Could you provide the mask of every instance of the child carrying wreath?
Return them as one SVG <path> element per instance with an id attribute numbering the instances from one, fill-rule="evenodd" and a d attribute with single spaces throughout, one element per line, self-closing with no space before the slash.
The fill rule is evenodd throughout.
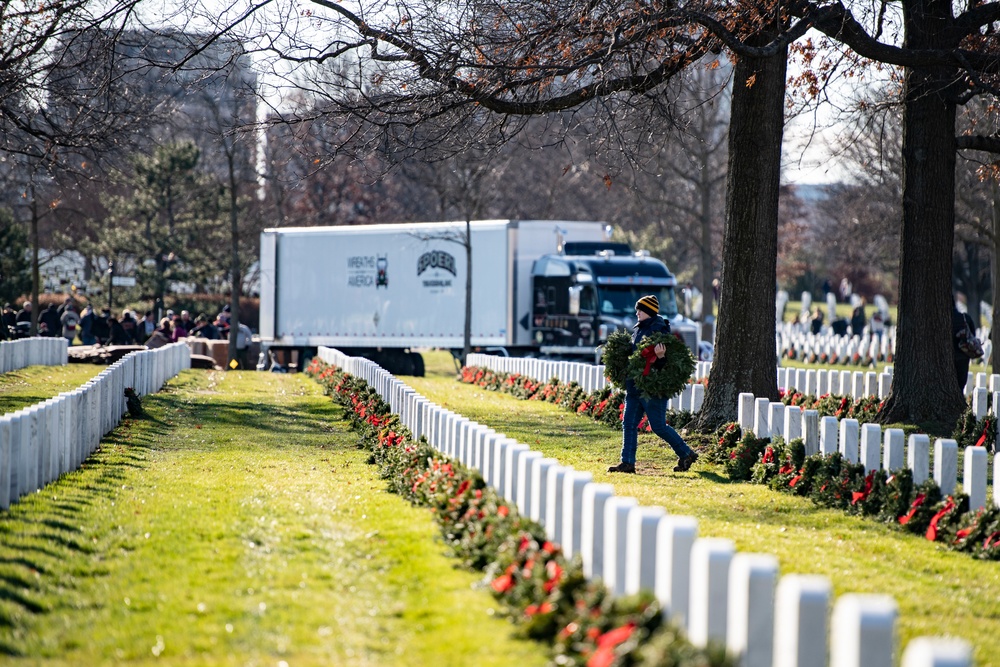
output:
<path id="1" fill-rule="evenodd" d="M 665 420 L 668 399 L 682 389 L 694 367 L 693 358 L 682 341 L 671 335 L 669 325 L 659 314 L 658 298 L 654 295 L 647 295 L 640 298 L 635 305 L 637 322 L 630 338 L 624 331 L 608 338 L 603 358 L 607 375 L 612 382 L 626 390 L 623 417 L 623 441 L 620 463 L 608 468 L 608 472 L 635 473 L 638 427 L 645 413 L 652 431 L 668 443 L 680 460 L 674 472 L 686 472 L 699 457 Z"/>

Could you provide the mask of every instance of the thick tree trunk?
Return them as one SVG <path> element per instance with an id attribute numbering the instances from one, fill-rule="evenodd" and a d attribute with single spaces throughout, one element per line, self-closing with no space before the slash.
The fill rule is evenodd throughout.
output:
<path id="1" fill-rule="evenodd" d="M 39 254 L 40 250 L 39 229 L 39 218 L 35 188 L 32 182 L 30 191 L 31 200 L 30 204 L 31 208 L 31 247 L 32 273 L 30 333 L 32 337 L 39 335 L 39 318 L 41 311 L 40 297 L 41 289 Z"/>
<path id="2" fill-rule="evenodd" d="M 878 419 L 882 423 L 936 423 L 950 427 L 965 408 L 965 401 L 956 379 L 951 327 L 956 147 L 955 134 L 955 105 L 947 96 L 946 87 L 956 74 L 951 70 L 912 69 L 907 71 L 904 86 L 903 143 L 903 214 L 900 249 L 900 293 L 896 350 L 892 388 Z M 950 20 L 951 5 L 945 0 L 910 0 L 904 3 L 905 46 L 919 48 L 940 46 Z"/>
<path id="3" fill-rule="evenodd" d="M 700 263 L 702 303 L 702 311 L 700 320 L 702 324 L 702 338 L 714 344 L 711 334 L 713 328 L 709 323 L 713 313 L 713 292 L 712 283 L 714 276 L 714 268 L 712 246 L 712 223 L 713 219 L 712 200 L 711 171 L 707 153 L 701 161 L 702 171 L 700 193 L 701 200 L 700 207 L 700 230 L 701 234 L 700 251 Z"/>
<path id="4" fill-rule="evenodd" d="M 992 214 L 993 242 L 992 253 L 992 293 L 991 297 L 992 309 L 991 332 L 1000 332 L 1000 189 L 994 184 L 993 191 Z M 994 336 L 990 362 L 994 370 L 1000 368 L 1000 336 Z"/>
<path id="5" fill-rule="evenodd" d="M 740 58 L 735 67 L 730 123 L 726 208 L 726 224 L 723 250 L 718 327 L 719 346 L 715 355 L 702 412 L 695 427 L 701 430 L 711 429 L 736 418 L 738 394 L 745 391 L 777 401 L 775 334 L 775 317 L 778 199 L 787 53 L 783 52 L 774 57 L 765 59 Z"/>

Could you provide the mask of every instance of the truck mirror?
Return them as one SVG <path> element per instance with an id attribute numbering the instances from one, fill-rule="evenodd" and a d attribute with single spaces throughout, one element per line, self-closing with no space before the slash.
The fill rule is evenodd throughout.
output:
<path id="1" fill-rule="evenodd" d="M 569 302 L 569 314 L 575 316 L 579 315 L 580 311 L 580 297 L 583 286 L 575 285 L 568 288 Z"/>

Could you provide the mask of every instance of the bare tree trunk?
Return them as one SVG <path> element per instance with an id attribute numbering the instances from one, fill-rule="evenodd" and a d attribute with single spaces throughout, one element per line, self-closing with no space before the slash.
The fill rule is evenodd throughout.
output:
<path id="1" fill-rule="evenodd" d="M 994 373 L 1000 366 L 1000 339 L 993 335 L 993 332 L 1000 332 L 1000 188 L 994 183 L 993 188 L 992 215 L 993 234 L 992 261 L 992 309 L 991 331 L 992 349 L 990 362 Z"/>
<path id="2" fill-rule="evenodd" d="M 467 272 L 465 284 L 465 311 L 463 337 L 463 349 L 461 362 L 464 367 L 471 350 L 472 297 L 472 250 L 471 227 L 471 216 L 466 218 L 465 245 Z"/>
<path id="3" fill-rule="evenodd" d="M 714 269 L 712 247 L 712 197 L 711 172 L 706 154 L 702 162 L 701 184 L 700 229 L 701 233 L 700 254 L 700 262 L 702 302 L 702 312 L 701 316 L 702 330 L 702 339 L 714 344 L 709 317 L 713 315 L 713 306 L 714 302 L 712 282 L 714 277 Z"/>
<path id="4" fill-rule="evenodd" d="M 696 427 L 704 431 L 736 419 L 738 394 L 745 391 L 777 401 L 774 303 L 776 291 L 777 220 L 786 65 L 786 51 L 765 59 L 740 58 L 735 66 L 730 128 L 725 230 L 717 338 L 725 343 L 716 351 L 704 403 Z"/>
<path id="5" fill-rule="evenodd" d="M 32 278 L 30 333 L 31 336 L 37 336 L 39 330 L 38 323 L 40 312 L 40 274 L 39 251 L 40 242 L 39 237 L 39 218 L 35 187 L 33 181 L 30 186 L 31 234 Z"/>
<path id="6" fill-rule="evenodd" d="M 964 410 L 966 404 L 955 373 L 951 325 L 956 148 L 955 131 L 955 104 L 947 98 L 946 87 L 955 75 L 952 70 L 911 69 L 905 74 L 902 157 L 903 161 L 903 214 L 900 248 L 900 291 L 898 329 L 892 388 L 878 419 L 883 424 L 902 422 L 921 424 L 932 422 L 951 426 Z M 947 0 L 910 1 L 903 3 L 907 37 L 905 45 L 913 48 L 932 47 L 941 41 L 941 23 L 950 17 L 951 7 Z"/>
<path id="7" fill-rule="evenodd" d="M 239 333 L 240 313 L 239 308 L 242 284 L 242 280 L 239 251 L 238 202 L 237 184 L 233 157 L 230 153 L 229 158 L 230 201 L 230 222 L 231 264 L 230 271 L 232 278 L 230 308 L 230 328 L 227 354 L 230 366 L 235 359 L 243 368 L 243 364 L 239 359 L 237 343 Z"/>

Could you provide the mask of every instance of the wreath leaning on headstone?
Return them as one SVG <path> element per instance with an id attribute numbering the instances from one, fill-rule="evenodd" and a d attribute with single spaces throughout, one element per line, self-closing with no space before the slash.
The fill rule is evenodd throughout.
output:
<path id="1" fill-rule="evenodd" d="M 604 374 L 613 384 L 620 388 L 624 388 L 627 377 L 629 358 L 632 353 L 631 336 L 626 330 L 620 329 L 610 334 L 604 346 L 601 362 L 605 367 Z"/>
<path id="2" fill-rule="evenodd" d="M 635 383 L 643 398 L 671 398 L 683 389 L 695 368 L 695 361 L 690 351 L 683 341 L 673 334 L 654 333 L 642 339 L 642 344 L 629 358 L 627 374 Z M 666 348 L 664 358 L 666 362 L 660 369 L 655 368 L 657 359 L 653 348 L 661 342 Z"/>

